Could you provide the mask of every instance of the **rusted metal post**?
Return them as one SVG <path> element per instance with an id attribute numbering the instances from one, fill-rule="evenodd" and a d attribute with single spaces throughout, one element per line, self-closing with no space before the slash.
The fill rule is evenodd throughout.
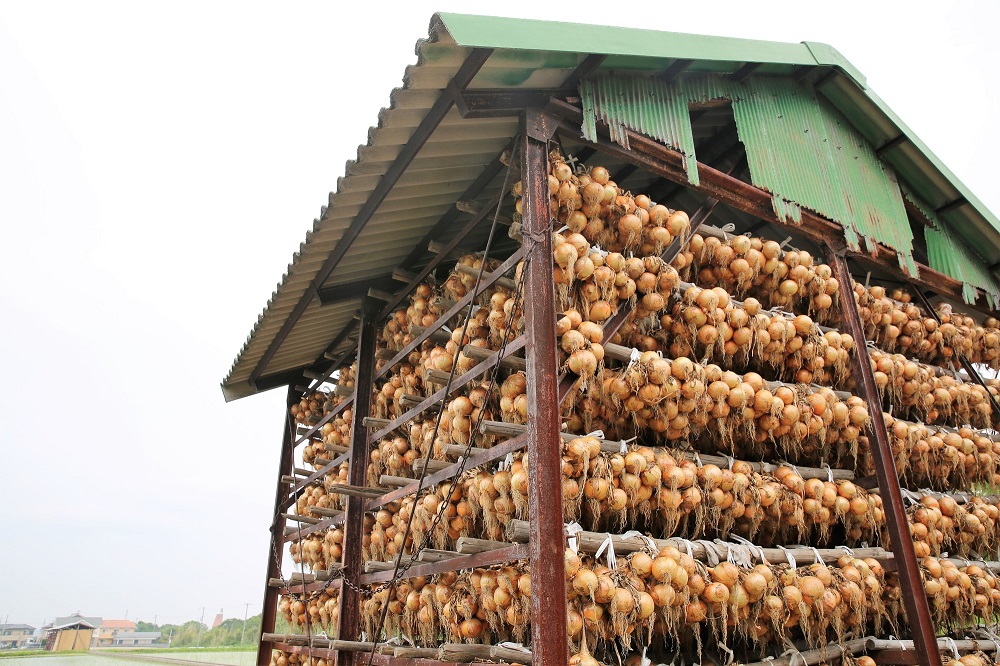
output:
<path id="1" fill-rule="evenodd" d="M 281 507 L 288 488 L 281 480 L 283 475 L 290 472 L 293 465 L 294 425 L 290 412 L 290 407 L 299 401 L 299 395 L 290 384 L 287 389 L 285 419 L 281 450 L 278 467 L 274 514 L 268 553 L 268 562 L 262 611 L 261 630 L 257 660 L 258 666 L 267 666 L 270 662 L 273 643 L 262 639 L 265 634 L 274 632 L 279 590 L 268 585 L 271 578 L 281 578 L 281 564 L 284 547 L 284 533 L 286 520 L 282 515 Z"/>
<path id="2" fill-rule="evenodd" d="M 525 129 L 522 141 L 523 229 L 526 267 L 524 291 L 528 408 L 527 430 L 527 455 L 531 479 L 529 487 L 529 509 L 532 517 L 529 548 L 532 580 L 531 611 L 532 652 L 534 666 L 563 666 L 569 662 L 564 561 L 566 544 L 563 519 L 560 422 L 557 365 L 555 307 L 548 170 L 548 141 L 557 125 L 551 118 L 533 109 L 525 111 Z"/>
<path id="3" fill-rule="evenodd" d="M 855 352 L 852 356 L 852 371 L 856 379 L 860 396 L 866 401 L 871 420 L 870 429 L 874 443 L 870 449 L 884 506 L 889 536 L 902 591 L 903 601 L 920 666 L 942 666 L 935 633 L 906 515 L 901 489 L 882 408 L 869 358 L 866 352 L 866 343 L 860 314 L 854 294 L 851 276 L 845 253 L 837 251 L 827 242 L 827 258 L 840 285 L 842 320 L 843 328 L 855 339 Z"/>
<path id="4" fill-rule="evenodd" d="M 374 377 L 379 302 L 366 297 L 363 303 L 360 323 L 354 400 L 349 472 L 349 484 L 356 486 L 366 486 L 369 457 L 368 432 L 364 424 L 364 417 L 369 415 Z M 341 587 L 338 639 L 353 641 L 359 640 L 361 624 L 360 610 L 362 597 L 347 582 L 357 583 L 362 573 L 362 543 L 364 506 L 367 500 L 359 496 L 349 496 L 347 504 L 344 533 L 348 536 L 344 540 L 342 559 L 344 582 Z M 346 651 L 338 651 L 337 665 L 351 664 L 355 653 Z"/>

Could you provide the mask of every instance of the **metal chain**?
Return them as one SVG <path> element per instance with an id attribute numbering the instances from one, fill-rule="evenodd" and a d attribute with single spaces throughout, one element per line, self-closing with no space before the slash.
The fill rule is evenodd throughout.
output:
<path id="1" fill-rule="evenodd" d="M 409 561 L 405 564 L 400 565 L 395 581 L 397 584 L 403 574 L 416 564 L 418 555 L 429 546 L 434 531 L 440 523 L 449 502 L 445 501 L 440 506 L 430 527 L 419 546 L 414 550 Z M 361 587 L 353 582 L 341 569 L 339 576 L 331 579 L 325 587 L 333 580 L 339 579 L 355 592 L 365 597 L 370 597 L 393 586 L 392 580 L 375 587 Z M 501 358 L 510 340 L 508 336 L 512 329 L 513 316 L 519 308 L 523 299 L 523 278 L 517 282 L 514 298 L 515 302 L 498 354 Z M 465 452 L 461 457 L 459 468 L 449 479 L 451 486 L 447 494 L 449 497 L 454 490 L 458 478 L 466 471 L 465 467 L 475 440 L 470 439 Z M 488 400 L 496 385 L 496 367 L 491 372 L 490 383 L 487 389 L 486 400 Z M 483 418 L 484 413 L 480 412 L 480 417 L 470 429 L 474 432 Z"/>
<path id="2" fill-rule="evenodd" d="M 417 561 L 417 556 L 429 546 L 434 531 L 438 526 L 450 502 L 446 500 L 441 503 L 430 528 L 426 533 L 421 543 L 414 551 L 409 561 L 404 565 L 400 565 L 399 574 L 403 573 L 413 566 Z M 449 497 L 454 491 L 459 478 L 463 475 L 475 440 L 471 437 L 465 452 L 461 457 L 458 470 L 448 479 L 451 485 L 446 496 Z M 523 278 L 518 281 L 515 294 L 515 304 L 511 312 L 511 318 L 508 324 L 512 323 L 514 315 L 520 306 L 523 295 Z M 490 382 L 485 393 L 487 401 L 496 386 L 496 367 L 491 371 Z M 500 348 L 497 354 L 501 359 L 509 341 L 508 336 L 513 327 L 508 325 Z M 475 432 L 482 420 L 484 410 L 481 410 L 479 418 L 471 427 L 471 432 Z M 389 588 L 391 583 L 386 583 L 374 589 L 370 593 L 374 594 Z"/>
<path id="3" fill-rule="evenodd" d="M 392 578 L 377 591 L 393 590 L 403 574 L 413 565 L 420 553 L 428 544 L 438 526 L 459 478 L 463 474 L 474 439 L 470 430 L 470 439 L 467 445 L 465 455 L 461 456 L 458 469 L 452 477 L 449 493 L 444 499 L 430 528 L 425 534 L 423 542 L 412 554 L 405 567 L 401 567 L 401 561 L 416 511 L 411 511 L 403 534 L 402 545 L 395 560 Z M 465 343 L 465 338 L 474 312 L 475 300 L 480 293 L 480 287 L 488 262 L 490 251 L 499 222 L 499 216 L 504 197 L 508 189 L 511 170 L 514 161 L 513 155 L 506 171 L 480 267 L 469 304 L 469 310 L 458 341 L 460 352 Z M 442 397 L 436 419 L 435 425 L 417 484 L 415 499 L 419 496 L 427 471 L 427 464 L 431 456 L 439 430 L 447 399 L 458 367 L 458 355 L 456 355 Z M 373 642 L 372 648 L 368 661 L 368 666 L 372 666 L 379 639 L 386 619 L 389 604 L 385 603 L 382 607 L 377 628 L 371 638 Z M 498 352 L 497 367 L 506 347 L 508 335 L 512 326 L 506 326 L 502 348 Z M 489 394 L 496 379 L 497 370 L 491 374 Z M 510 324 L 516 313 L 516 308 L 512 308 L 510 314 Z"/>
<path id="4" fill-rule="evenodd" d="M 429 546 L 434 532 L 439 525 L 450 502 L 444 501 L 420 544 L 411 555 L 411 559 L 407 563 L 400 565 L 393 579 L 376 587 L 362 587 L 351 580 L 342 567 L 337 574 L 329 576 L 322 587 L 307 595 L 303 593 L 296 595 L 291 588 L 291 582 L 285 579 L 281 573 L 280 560 L 277 547 L 277 535 L 271 540 L 272 554 L 282 586 L 306 605 L 329 590 L 331 586 L 339 580 L 357 594 L 367 598 L 386 590 L 398 583 L 402 575 L 417 563 L 419 554 Z M 515 302 L 509 318 L 498 354 L 498 358 L 503 358 L 503 354 L 509 342 L 514 318 L 523 301 L 523 274 L 517 282 L 514 296 Z M 474 441 L 471 437 L 465 452 L 461 457 L 458 470 L 450 477 L 449 497 L 457 485 L 458 478 L 464 473 Z M 496 387 L 496 379 L 499 363 L 491 372 L 486 394 L 487 401 Z M 510 169 L 509 165 L 502 189 L 506 190 Z M 276 525 L 281 509 L 273 517 L 272 530 Z M 472 427 L 473 433 L 483 418 L 482 410 L 479 419 Z M 297 503 L 301 489 L 295 488 L 295 503 Z M 477 290 L 482 275 L 482 270 L 474 288 Z M 289 427 L 294 436 L 294 426 L 289 419 Z M 494 227 L 491 232 L 495 231 L 498 217 L 494 217 Z M 294 458 L 294 451 L 289 464 L 293 468 Z M 483 256 L 483 266 L 485 267 L 488 256 Z M 301 525 L 299 525 L 299 542 L 301 545 Z M 470 307 L 470 314 L 466 321 L 466 327 L 472 315 Z M 300 564 L 303 564 L 301 548 L 300 549 Z M 497 203 L 498 214 L 501 202 Z M 303 579 L 303 589 L 306 584 Z"/>

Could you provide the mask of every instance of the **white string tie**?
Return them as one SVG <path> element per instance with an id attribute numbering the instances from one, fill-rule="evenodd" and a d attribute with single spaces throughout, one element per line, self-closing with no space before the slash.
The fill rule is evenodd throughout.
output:
<path id="1" fill-rule="evenodd" d="M 612 571 L 617 570 L 617 562 L 614 550 L 613 538 L 610 532 L 602 543 L 595 555 L 595 559 L 598 559 L 606 549 L 607 551 L 607 560 L 608 566 Z"/>
<path id="2" fill-rule="evenodd" d="M 789 565 L 792 570 L 796 570 L 798 568 L 791 550 L 781 545 L 776 546 L 785 553 L 786 559 Z"/>
<path id="3" fill-rule="evenodd" d="M 756 549 L 757 557 L 765 564 L 769 564 L 764 554 L 764 550 L 762 547 L 758 546 L 742 536 L 731 534 L 730 538 L 736 542 L 744 546 L 752 552 Z"/>
<path id="4" fill-rule="evenodd" d="M 531 653 L 531 650 L 527 648 L 521 643 L 513 642 L 509 641 L 505 641 L 497 644 L 497 646 L 529 654 Z"/>
<path id="5" fill-rule="evenodd" d="M 629 361 L 626 367 L 626 370 L 630 369 L 633 365 L 639 361 L 641 357 L 641 352 L 636 348 L 632 348 L 630 354 Z"/>
<path id="6" fill-rule="evenodd" d="M 582 527 L 578 522 L 573 522 L 566 525 L 565 528 L 568 535 L 568 547 L 575 553 L 579 552 L 578 534 L 584 531 Z"/>

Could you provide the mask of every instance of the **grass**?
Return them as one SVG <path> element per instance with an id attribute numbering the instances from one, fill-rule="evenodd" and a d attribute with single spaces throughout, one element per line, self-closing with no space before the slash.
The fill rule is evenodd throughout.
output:
<path id="1" fill-rule="evenodd" d="M 254 652 L 258 649 L 256 645 L 239 645 L 235 646 L 174 647 L 170 648 L 152 648 L 148 647 L 138 648 L 103 648 L 98 651 L 121 653 L 153 654 L 176 653 L 230 652 Z"/>
<path id="2" fill-rule="evenodd" d="M 258 649 L 256 645 L 243 645 L 241 646 L 218 646 L 194 647 L 154 648 L 106 648 L 96 649 L 89 652 L 77 651 L 63 651 L 51 652 L 43 650 L 20 650 L 0 651 L 0 660 L 7 659 L 25 658 L 47 656 L 81 656 L 105 653 L 120 654 L 130 653 L 135 654 L 201 653 L 210 652 L 254 652 Z"/>

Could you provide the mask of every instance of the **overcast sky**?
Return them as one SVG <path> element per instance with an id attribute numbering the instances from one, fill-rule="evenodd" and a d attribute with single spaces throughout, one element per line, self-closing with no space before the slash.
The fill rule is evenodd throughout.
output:
<path id="1" fill-rule="evenodd" d="M 400 79 L 434 11 L 463 11 L 788 41 L 810 40 L 831 43 L 867 76 L 869 84 L 991 209 L 1000 212 L 1000 142 L 995 124 L 1000 84 L 996 46 L 997 2 L 646 2 L 542 4 L 524 0 L 489 5 L 451 0 L 395 2 L 0 2 L 0 407 L 0 620 L 33 624 L 75 611 L 108 617 L 180 622 L 223 610 L 228 618 L 260 611 L 283 408 L 280 390 L 225 405 L 218 385 L 318 211 Z"/>

